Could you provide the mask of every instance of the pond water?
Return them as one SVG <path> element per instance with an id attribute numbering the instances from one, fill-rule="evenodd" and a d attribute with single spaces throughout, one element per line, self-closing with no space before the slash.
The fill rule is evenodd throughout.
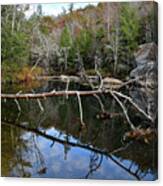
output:
<path id="1" fill-rule="evenodd" d="M 87 128 L 81 128 L 80 121 L 79 108 L 76 96 L 72 96 L 67 99 L 66 97 L 53 97 L 41 100 L 41 104 L 44 110 L 41 111 L 37 100 L 19 100 L 21 111 L 18 110 L 17 105 L 14 100 L 2 100 L 2 107 L 1 118 L 2 122 L 1 133 L 2 143 L 1 147 L 2 151 L 1 155 L 2 176 L 21 177 L 35 177 L 80 179 L 83 178 L 89 179 L 144 180 L 153 180 L 157 179 L 157 139 L 151 143 L 143 143 L 138 141 L 127 143 L 122 140 L 125 132 L 130 130 L 126 120 L 122 113 L 121 109 L 111 97 L 102 95 L 100 96 L 106 110 L 112 113 L 118 113 L 116 116 L 110 119 L 101 120 L 96 117 L 101 110 L 98 100 L 92 96 L 83 96 L 81 99 L 83 110 L 83 119 Z M 63 90 L 66 84 L 50 81 L 48 82 L 42 82 L 38 84 L 28 86 L 24 85 L 2 85 L 2 92 L 15 93 L 21 90 L 24 92 L 39 92 L 52 91 L 54 86 L 56 90 Z M 133 108 L 129 108 L 132 121 L 137 125 L 147 122 L 136 113 L 133 114 Z M 79 85 L 71 84 L 69 89 L 86 89 Z"/>

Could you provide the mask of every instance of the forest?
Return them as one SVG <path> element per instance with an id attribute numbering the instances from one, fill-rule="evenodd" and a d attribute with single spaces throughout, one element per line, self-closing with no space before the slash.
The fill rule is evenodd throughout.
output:
<path id="1" fill-rule="evenodd" d="M 27 19 L 25 12 L 29 10 L 29 5 L 20 5 L 2 6 L 2 70 L 2 81 L 9 81 L 13 82 L 24 81 L 29 81 L 39 75 L 61 75 L 59 74 L 75 75 L 84 69 L 88 75 L 92 75 L 96 74 L 95 63 L 102 76 L 113 76 L 125 80 L 134 66 L 134 53 L 140 44 L 155 42 L 157 45 L 157 17 L 155 13 L 156 9 L 152 4 L 142 3 L 141 4 L 123 3 L 111 4 L 107 5 L 107 3 L 99 3 L 98 6 L 89 5 L 83 9 L 73 10 L 73 4 L 70 4 L 68 12 L 63 11 L 58 17 L 43 15 L 41 5 L 38 5 L 36 11 Z M 109 11 L 113 8 L 113 12 Z"/>
<path id="2" fill-rule="evenodd" d="M 1 173 L 5 176 L 35 177 L 44 175 L 48 177 L 58 177 L 62 175 L 54 176 L 47 174 L 48 166 L 45 166 L 36 143 L 34 139 L 40 136 L 54 142 L 64 144 L 65 157 L 71 146 L 89 150 L 95 153 L 93 161 L 99 160 L 96 155 L 108 156 L 114 163 L 116 161 L 111 154 L 115 154 L 123 159 L 130 159 L 132 165 L 127 172 L 139 180 L 144 179 L 148 180 L 157 178 L 157 158 L 150 157 L 147 161 L 145 155 L 139 159 L 144 147 L 146 153 L 150 151 L 157 153 L 157 122 L 158 118 L 157 107 L 158 86 L 157 79 L 158 63 L 157 65 L 158 28 L 157 3 L 153 2 L 104 2 L 100 2 L 95 5 L 87 3 L 84 7 L 75 8 L 75 3 L 69 3 L 67 8 L 62 7 L 62 11 L 57 15 L 44 14 L 44 4 L 1 5 L 1 79 L 2 91 L 1 95 L 2 111 L 2 158 L 4 162 Z M 32 163 L 20 161 L 24 156 L 22 152 L 25 146 L 39 156 L 36 162 L 40 162 L 40 167 L 34 165 L 37 170 L 38 176 L 24 167 L 32 167 Z M 27 133 L 36 135 L 33 139 L 33 147 L 20 138 Z M 95 173 L 101 165 L 102 159 L 101 163 L 94 168 L 94 164 L 89 166 L 90 170 L 85 178 L 95 174 L 94 178 L 99 178 Z M 42 131 L 49 131 L 54 127 L 55 132 L 61 133 L 57 138 Z M 134 143 L 141 150 L 137 152 L 129 145 Z M 132 172 L 132 166 L 137 164 L 137 171 Z M 70 140 L 70 136 L 77 139 L 77 144 Z M 154 159 L 149 172 L 148 167 L 152 158 Z M 33 13 L 29 16 L 27 15 L 33 5 Z M 5 133 L 9 134 L 10 138 L 6 141 Z M 8 164 L 8 158 L 13 162 L 12 166 Z M 109 179 L 105 173 L 101 178 Z M 108 140 L 113 140 L 113 145 L 109 144 Z M 16 135 L 20 137 L 19 143 L 16 139 Z M 23 166 L 19 171 L 18 163 Z M 16 150 L 15 145 L 22 151 Z M 61 138 L 64 132 L 66 137 Z M 78 175 L 73 177 L 78 178 L 82 175 Z M 112 179 L 118 175 L 112 175 Z M 9 149 L 9 145 L 14 145 Z M 12 155 L 14 151 L 14 161 Z M 3 155 L 7 153 L 7 158 Z M 132 156 L 135 152 L 136 157 Z"/>

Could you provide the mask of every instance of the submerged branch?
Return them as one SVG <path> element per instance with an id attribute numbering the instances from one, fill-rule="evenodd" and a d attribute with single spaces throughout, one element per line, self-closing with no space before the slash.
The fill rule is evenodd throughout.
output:
<path id="1" fill-rule="evenodd" d="M 65 92 L 66 90 L 66 93 L 67 93 L 69 88 L 70 81 L 71 80 L 67 79 L 66 88 Z M 68 95 L 66 94 L 66 100 L 67 98 L 68 100 Z"/>
<path id="2" fill-rule="evenodd" d="M 43 113 L 44 109 L 42 105 L 40 100 L 38 98 L 37 100 L 38 104 L 41 111 L 42 111 Z"/>
<path id="3" fill-rule="evenodd" d="M 15 98 L 14 100 L 17 106 L 19 113 L 21 112 L 21 107 L 17 99 Z M 15 94 L 18 95 L 22 92 L 20 89 L 20 91 Z"/>
<path id="4" fill-rule="evenodd" d="M 120 100 L 115 94 L 113 91 L 110 91 L 110 93 L 113 97 L 119 104 L 122 109 L 125 116 L 127 120 L 129 125 L 130 125 L 131 129 L 135 130 L 136 129 L 132 122 L 131 122 L 126 109 L 122 102 Z"/>
<path id="5" fill-rule="evenodd" d="M 80 95 L 78 91 L 76 91 L 77 96 L 78 100 L 79 107 L 80 119 L 82 126 L 85 126 L 85 124 L 83 120 L 83 111 L 81 101 Z"/>
<path id="6" fill-rule="evenodd" d="M 97 94 L 92 95 L 97 99 L 100 105 L 102 112 L 105 112 L 104 104 L 103 104 L 101 99 L 100 98 Z"/>
<path id="7" fill-rule="evenodd" d="M 44 111 L 44 109 L 39 98 L 36 99 L 39 107 L 42 112 Z M 35 93 L 35 92 L 32 88 L 32 92 Z"/>
<path id="8" fill-rule="evenodd" d="M 17 99 L 15 98 L 14 100 L 17 106 L 19 112 L 21 112 L 21 108 L 19 103 Z"/>
<path id="9" fill-rule="evenodd" d="M 150 116 L 144 111 L 133 101 L 131 97 L 125 95 L 120 92 L 116 91 L 112 91 L 112 92 L 120 97 L 121 97 L 127 100 L 141 113 L 148 119 L 153 122 L 153 119 L 150 117 L 152 116 Z"/>

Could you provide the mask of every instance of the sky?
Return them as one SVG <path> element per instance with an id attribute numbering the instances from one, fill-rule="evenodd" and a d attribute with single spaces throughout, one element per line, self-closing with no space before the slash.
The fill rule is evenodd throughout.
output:
<path id="1" fill-rule="evenodd" d="M 55 3 L 53 4 L 40 4 L 42 5 L 42 9 L 43 15 L 50 15 L 57 16 L 63 12 L 63 8 L 67 11 L 68 11 L 70 4 L 71 3 Z M 83 8 L 90 4 L 92 5 L 96 5 L 95 6 L 99 3 L 95 2 L 97 3 L 73 3 L 73 9 L 75 10 L 81 8 Z M 39 4 L 31 4 L 30 7 L 30 9 L 25 13 L 28 19 L 33 13 L 33 12 L 37 10 L 37 5 Z"/>

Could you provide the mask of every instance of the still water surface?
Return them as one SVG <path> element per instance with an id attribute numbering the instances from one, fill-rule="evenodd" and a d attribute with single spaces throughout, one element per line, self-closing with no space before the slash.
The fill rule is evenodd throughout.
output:
<path id="1" fill-rule="evenodd" d="M 65 178 L 107 179 L 140 180 L 155 180 L 157 177 L 157 155 L 156 142 L 148 144 L 137 142 L 133 142 L 127 143 L 123 141 L 123 136 L 125 132 L 129 130 L 127 123 L 120 108 L 110 96 L 100 96 L 103 102 L 106 110 L 112 113 L 120 113 L 111 119 L 101 120 L 95 116 L 101 111 L 100 106 L 96 98 L 91 96 L 81 98 L 83 109 L 83 117 L 87 127 L 85 129 L 81 129 L 77 98 L 78 97 L 74 96 L 69 98 L 61 97 L 48 98 L 44 100 L 40 100 L 45 111 L 40 110 L 37 100 L 23 100 L 19 101 L 21 108 L 21 112 L 19 112 L 16 103 L 12 100 L 2 100 L 2 125 L 1 129 L 2 133 L 2 176 L 27 177 Z M 63 90 L 66 85 L 50 81 L 39 84 L 29 86 L 15 85 L 2 85 L 2 92 L 15 93 L 21 90 L 24 92 L 30 92 L 32 88 L 34 92 L 39 92 L 52 91 L 54 86 L 58 90 Z M 138 126 L 144 120 L 131 110 L 131 118 Z M 85 89 L 79 85 L 72 84 L 69 89 Z M 113 155 L 108 153 L 114 151 Z"/>

